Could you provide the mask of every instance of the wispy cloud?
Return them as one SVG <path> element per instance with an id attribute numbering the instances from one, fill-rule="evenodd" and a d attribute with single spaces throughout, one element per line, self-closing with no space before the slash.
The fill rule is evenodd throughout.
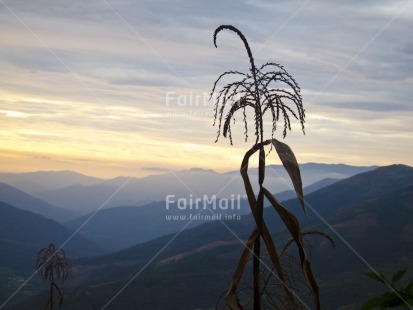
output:
<path id="1" fill-rule="evenodd" d="M 412 1 L 348 1 L 344 2 L 312 1 L 274 3 L 269 1 L 217 2 L 212 7 L 209 1 L 186 2 L 142 1 L 103 1 L 58 3 L 48 0 L 35 2 L 19 1 L 3 1 L 0 5 L 0 25 L 3 39 L 0 44 L 2 73 L 0 77 L 0 148 L 12 152 L 31 151 L 42 156 L 67 155 L 97 156 L 110 162 L 129 161 L 134 157 L 151 165 L 161 162 L 171 168 L 195 166 L 230 169 L 237 168 L 236 152 L 247 147 L 242 143 L 242 134 L 234 136 L 236 146 L 231 148 L 224 140 L 214 145 L 216 128 L 212 127 L 212 103 L 204 100 L 198 104 L 189 104 L 189 94 L 208 94 L 215 78 L 226 69 L 248 70 L 245 52 L 239 39 L 228 32 L 220 34 L 217 50 L 212 44 L 212 31 L 220 24 L 233 24 L 239 27 L 248 38 L 257 62 L 275 61 L 283 64 L 301 85 L 308 117 L 306 137 L 296 133 L 289 138 L 301 161 L 318 161 L 314 154 L 319 154 L 320 161 L 377 164 L 396 162 L 413 163 L 409 157 L 413 144 L 405 138 L 411 132 L 413 79 L 412 44 L 410 30 L 413 26 L 413 10 L 401 9 L 412 8 Z M 184 101 L 167 102 L 167 94 L 172 92 Z M 393 150 L 375 147 L 378 141 L 392 146 Z M 200 149 L 186 148 L 188 144 L 204 145 Z M 34 138 L 26 132 L 43 132 Z M 211 162 L 196 158 L 211 158 Z M 178 153 L 177 144 L 183 147 Z"/>

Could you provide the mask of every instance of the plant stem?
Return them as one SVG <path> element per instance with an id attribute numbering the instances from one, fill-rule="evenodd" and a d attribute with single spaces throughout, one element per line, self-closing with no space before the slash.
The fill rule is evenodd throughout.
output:
<path id="1" fill-rule="evenodd" d="M 260 310 L 261 308 L 261 299 L 259 278 L 260 276 L 259 271 L 260 267 L 260 263 L 259 259 L 260 255 L 260 237 L 258 237 L 254 243 L 254 249 L 253 270 L 253 277 L 254 299 L 254 310 Z"/>
<path id="2" fill-rule="evenodd" d="M 53 275 L 50 282 L 50 309 L 53 310 Z"/>
<path id="3" fill-rule="evenodd" d="M 254 310 L 261 310 L 261 301 L 260 278 L 260 260 L 261 256 L 260 245 L 260 238 L 262 230 L 263 216 L 263 205 L 264 197 L 262 188 L 265 176 L 265 156 L 264 147 L 261 147 L 259 153 L 259 184 L 260 188 L 257 203 L 258 210 L 257 211 L 257 225 L 259 232 L 260 236 L 256 240 L 254 244 L 254 252 L 253 269 L 254 291 Z"/>

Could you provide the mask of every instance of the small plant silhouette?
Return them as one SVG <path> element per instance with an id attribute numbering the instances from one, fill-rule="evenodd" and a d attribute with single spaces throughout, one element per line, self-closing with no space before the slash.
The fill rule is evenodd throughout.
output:
<path id="1" fill-rule="evenodd" d="M 379 274 L 372 272 L 364 273 L 369 277 L 383 284 L 390 286 L 391 290 L 387 291 L 382 296 L 372 298 L 361 307 L 362 310 L 381 309 L 393 308 L 397 307 L 412 308 L 413 306 L 413 282 L 411 281 L 402 286 L 399 282 L 406 272 L 407 268 L 406 269 L 398 270 L 392 277 L 391 281 L 386 279 L 383 274 Z"/>
<path id="2" fill-rule="evenodd" d="M 63 295 L 60 289 L 56 284 L 55 279 L 59 280 L 63 284 L 67 278 L 71 270 L 71 261 L 67 258 L 63 249 L 56 249 L 54 244 L 49 244 L 48 248 L 43 248 L 38 252 L 36 260 L 36 268 L 44 280 L 49 280 L 50 284 L 49 298 L 45 308 L 53 309 L 54 300 L 53 299 L 53 292 L 55 287 L 59 295 L 59 305 L 62 305 L 63 301 Z"/>
<path id="3" fill-rule="evenodd" d="M 294 296 L 286 281 L 278 253 L 263 217 L 263 209 L 264 197 L 267 198 L 285 224 L 298 248 L 301 268 L 318 310 L 320 306 L 318 287 L 314 278 L 307 256 L 299 223 L 295 216 L 281 205 L 273 195 L 263 186 L 265 175 L 265 154 L 264 147 L 268 145 L 275 149 L 284 167 L 291 178 L 295 191 L 304 211 L 305 211 L 301 177 L 299 167 L 294 154 L 288 145 L 274 139 L 274 134 L 277 128 L 277 123 L 281 118 L 283 122 L 283 139 L 291 128 L 290 116 L 297 119 L 303 132 L 305 114 L 300 93 L 300 87 L 288 72 L 280 65 L 271 61 L 257 69 L 252 53 L 246 38 L 238 29 L 231 25 L 221 25 L 215 30 L 213 38 L 215 47 L 218 33 L 223 30 L 229 30 L 236 33 L 243 42 L 247 52 L 250 64 L 250 72 L 228 71 L 220 75 L 213 85 L 211 99 L 223 77 L 238 77 L 239 80 L 226 84 L 222 87 L 215 99 L 215 111 L 214 125 L 218 124 L 217 142 L 222 131 L 223 137 L 229 137 L 232 146 L 231 120 L 235 123 L 235 115 L 238 111 L 242 112 L 243 117 L 245 141 L 248 141 L 248 125 L 246 111 L 248 107 L 253 109 L 256 141 L 252 148 L 247 151 L 241 164 L 240 172 L 243 179 L 249 203 L 256 225 L 247 242 L 229 287 L 226 299 L 227 305 L 232 309 L 242 309 L 237 295 L 240 281 L 251 252 L 253 252 L 253 280 L 254 310 L 261 310 L 260 268 L 261 254 L 261 237 L 264 242 L 271 262 L 288 300 L 293 300 Z M 258 172 L 259 192 L 256 199 L 248 174 L 249 158 L 259 150 L 259 163 Z M 264 116 L 267 112 L 271 114 L 272 126 L 271 140 L 264 140 Z"/>

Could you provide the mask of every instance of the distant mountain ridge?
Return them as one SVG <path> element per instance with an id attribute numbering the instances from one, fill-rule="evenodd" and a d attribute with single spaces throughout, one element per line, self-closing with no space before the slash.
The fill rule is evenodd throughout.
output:
<path id="1" fill-rule="evenodd" d="M 51 243 L 55 243 L 56 247 L 61 245 L 74 233 L 70 229 L 52 220 L 25 210 L 22 210 L 8 204 L 0 202 L 0 250 L 2 254 L 0 257 L 0 266 L 10 268 L 19 272 L 25 273 L 34 271 L 35 258 L 37 253 L 41 248 L 46 247 Z M 80 235 L 75 235 L 69 243 L 64 247 L 69 257 L 73 258 L 84 256 L 103 254 L 103 250 L 93 243 Z"/>
<path id="2" fill-rule="evenodd" d="M 176 210 L 176 206 L 170 208 L 171 210 L 166 210 L 166 201 L 162 202 L 151 202 L 142 206 L 127 206 L 113 207 L 100 210 L 89 220 L 90 214 L 74 219 L 65 223 L 65 225 L 72 229 L 76 229 L 85 222 L 88 221 L 80 231 L 81 234 L 104 248 L 112 250 L 119 250 L 156 238 L 178 231 L 183 228 L 188 221 L 182 221 L 166 220 L 166 216 L 175 215 L 182 216 L 189 216 L 197 211 L 187 210 Z M 240 199 L 240 208 L 235 210 L 230 210 L 224 213 L 221 209 L 217 211 L 221 216 L 225 214 L 234 215 L 245 215 L 250 213 L 249 205 L 245 199 Z M 304 193 L 307 194 L 338 181 L 334 179 L 324 179 L 304 188 Z M 282 200 L 297 196 L 293 190 L 276 195 L 277 199 Z M 209 221 L 205 220 L 193 222 L 184 229 L 188 229 L 202 224 Z M 209 211 L 202 211 L 202 215 L 209 214 Z M 110 230 L 106 229 L 109 225 L 112 229 Z"/>
<path id="3" fill-rule="evenodd" d="M 88 176 L 72 171 L 65 170 L 67 171 L 40 171 L 24 173 L 0 173 L 0 181 L 18 188 L 27 193 L 32 194 L 41 191 L 58 189 L 77 184 L 84 186 L 88 186 L 100 183 L 105 180 L 89 176 Z"/>
<path id="4" fill-rule="evenodd" d="M 413 185 L 413 168 L 409 166 L 400 164 L 390 165 L 391 166 L 380 167 L 372 171 L 365 172 L 349 178 L 345 179 L 323 188 L 307 196 L 308 200 L 314 200 L 314 197 L 324 197 L 324 203 L 325 207 L 316 209 L 319 212 L 324 212 L 329 209 L 327 205 L 329 202 L 331 205 L 335 204 L 339 207 L 346 204 L 352 203 L 356 200 L 360 200 L 369 199 L 382 196 L 402 188 Z M 328 194 L 328 192 L 335 192 L 335 198 Z M 313 202 L 313 206 L 317 206 L 317 202 Z"/>
<path id="5" fill-rule="evenodd" d="M 32 196 L 22 191 L 7 184 L 0 182 L 0 201 L 7 203 L 21 209 L 42 215 L 47 218 L 53 219 L 60 222 L 69 220 L 74 218 L 79 215 L 73 211 L 57 207 L 50 204 L 46 202 Z"/>
<path id="6" fill-rule="evenodd" d="M 183 228 L 188 221 L 170 221 L 166 220 L 166 215 L 179 214 L 172 206 L 170 211 L 166 210 L 166 202 L 152 202 L 141 207 L 131 206 L 123 206 L 103 209 L 96 213 L 79 232 L 79 233 L 98 244 L 103 248 L 111 250 L 119 250 L 165 235 L 178 231 Z M 90 215 L 86 215 L 75 219 L 64 224 L 74 230 L 82 225 L 89 219 Z M 191 224 L 186 228 L 191 228 L 204 222 L 199 221 Z"/>
<path id="7" fill-rule="evenodd" d="M 163 201 L 167 195 L 173 194 L 179 197 L 187 197 L 191 195 L 202 197 L 204 195 L 226 197 L 233 195 L 243 195 L 245 192 L 242 180 L 239 176 L 239 171 L 233 171 L 225 173 L 220 173 L 210 170 L 193 168 L 187 170 L 177 171 L 140 178 L 128 177 L 119 177 L 109 180 L 98 180 L 94 179 L 86 181 L 94 184 L 84 185 L 75 183 L 62 188 L 38 191 L 32 194 L 36 197 L 57 206 L 85 214 L 92 212 L 101 207 L 115 207 L 121 205 L 142 205 L 152 201 Z M 338 164 L 321 164 L 309 163 L 300 165 L 304 187 L 326 178 L 343 179 L 361 172 L 372 170 L 376 166 L 360 167 Z M 271 165 L 266 176 L 266 182 L 272 192 L 281 192 L 291 189 L 291 182 L 288 175 L 281 165 Z M 257 168 L 250 168 L 249 172 L 252 177 L 257 174 Z"/>
<path id="8" fill-rule="evenodd" d="M 405 187 L 413 184 L 413 168 L 405 165 L 397 165 L 380 167 L 371 171 L 364 172 L 340 181 L 331 184 L 305 196 L 307 215 L 302 212 L 301 207 L 297 199 L 292 199 L 284 202 L 283 205 L 297 216 L 298 219 L 307 223 L 319 219 L 319 217 L 347 205 L 361 200 L 370 199 L 388 194 L 397 189 Z M 280 219 L 272 212 L 271 208 L 266 208 L 265 212 L 271 222 L 275 223 L 273 227 L 284 227 Z"/>

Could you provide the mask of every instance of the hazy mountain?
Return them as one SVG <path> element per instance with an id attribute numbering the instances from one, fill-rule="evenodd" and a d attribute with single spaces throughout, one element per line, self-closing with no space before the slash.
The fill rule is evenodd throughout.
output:
<path id="1" fill-rule="evenodd" d="M 299 165 L 305 186 L 326 178 L 341 179 L 347 178 L 351 176 L 377 168 L 377 166 L 354 166 L 343 164 L 334 164 L 312 163 L 305 163 Z M 269 171 L 269 174 L 273 173 L 278 175 L 287 176 L 287 175 L 282 165 L 269 165 L 265 168 Z M 258 168 L 249 168 L 249 172 L 251 175 L 258 174 Z M 226 174 L 239 175 L 239 170 L 227 172 Z M 324 177 L 320 177 L 321 174 Z"/>
<path id="2" fill-rule="evenodd" d="M 63 309 L 102 307 L 116 294 L 121 293 L 109 306 L 114 309 L 129 309 L 139 305 L 139 309 L 180 309 L 213 308 L 220 294 L 226 290 L 242 249 L 238 238 L 245 240 L 253 225 L 250 215 L 239 221 L 227 221 L 225 226 L 220 222 L 207 223 L 175 235 L 168 235 L 119 252 L 91 259 L 77 260 L 71 283 L 73 288 L 69 290 Z M 325 231 L 336 241 L 336 249 L 332 250 L 328 243 L 323 239 L 312 239 L 312 264 L 321 289 L 322 306 L 327 309 L 336 309 L 347 306 L 356 309 L 382 288 L 361 273 L 369 269 L 360 257 L 377 270 L 393 273 L 399 268 L 413 262 L 413 244 L 411 219 L 413 218 L 413 168 L 401 165 L 394 165 L 358 175 L 331 185 L 311 194 L 314 203 L 324 201 L 324 205 L 320 207 L 325 221 L 315 220 L 303 229 Z M 287 236 L 284 232 L 279 232 L 276 239 L 279 246 L 285 243 Z M 37 298 L 45 299 L 43 295 L 29 301 L 34 305 Z M 133 276 L 134 278 L 126 288 L 121 289 Z M 325 224 L 329 223 L 338 235 Z"/>
<path id="3" fill-rule="evenodd" d="M 188 229 L 199 225 L 208 222 L 229 216 L 242 215 L 248 214 L 251 211 L 245 199 L 240 200 L 233 202 L 234 210 L 229 202 L 227 211 L 220 208 L 220 199 L 217 198 L 214 211 L 214 203 L 205 203 L 205 207 L 211 208 L 218 216 L 213 216 L 209 210 L 204 209 L 204 203 L 199 202 L 198 207 L 194 205 L 184 209 L 179 209 L 176 202 L 167 206 L 166 201 L 160 202 L 153 202 L 143 206 L 138 207 L 130 206 L 110 208 L 101 210 L 95 214 L 91 214 L 69 221 L 65 225 L 72 229 L 76 229 L 81 226 L 80 233 L 89 239 L 103 247 L 111 250 L 119 250 L 184 229 Z M 193 221 L 190 220 L 196 217 Z"/>
<path id="4" fill-rule="evenodd" d="M 0 183 L 0 201 L 13 205 L 20 209 L 26 210 L 60 222 L 69 220 L 74 218 L 78 215 L 73 211 L 57 207 L 50 204 L 32 196 L 18 189 L 4 183 Z"/>
<path id="5" fill-rule="evenodd" d="M 87 186 L 103 182 L 104 180 L 97 178 L 88 176 L 72 171 L 36 171 L 38 172 L 20 173 L 0 173 L 0 181 L 13 186 L 27 193 L 31 194 L 46 190 L 51 190 L 70 186 L 76 184 Z"/>
<path id="6" fill-rule="evenodd" d="M 309 194 L 329 185 L 336 183 L 340 179 L 326 178 L 322 180 L 321 180 L 303 188 L 304 197 L 305 196 Z M 296 198 L 296 192 L 293 190 L 289 190 L 287 191 L 281 192 L 276 194 L 276 197 L 278 201 L 284 201 Z"/>
<path id="7" fill-rule="evenodd" d="M 379 196 L 389 194 L 395 190 L 409 185 L 413 185 L 413 168 L 405 165 L 390 165 L 392 166 L 380 167 L 374 170 L 362 173 L 322 188 L 305 196 L 307 215 L 304 214 L 297 199 L 292 199 L 284 202 L 284 206 L 290 210 L 302 221 L 310 222 L 328 213 L 347 205 L 361 200 L 372 199 Z M 272 229 L 279 229 L 284 227 L 280 220 L 270 208 L 266 208 L 265 213 L 274 224 Z"/>
<path id="8" fill-rule="evenodd" d="M 3 268 L 9 268 L 24 273 L 30 272 L 34 271 L 34 267 L 36 254 L 40 249 L 49 245 L 49 243 L 53 243 L 57 246 L 62 245 L 73 233 L 73 231 L 62 225 L 54 221 L 28 211 L 22 210 L 8 204 L 0 202 L 0 266 Z M 80 235 L 76 235 L 63 247 L 70 258 L 102 254 L 103 252 L 99 247 Z"/>
<path id="9" fill-rule="evenodd" d="M 191 215 L 195 215 L 198 211 L 195 206 L 186 210 L 181 210 L 177 209 L 176 203 L 170 206 L 169 210 L 166 210 L 166 201 L 161 202 L 155 202 L 139 207 L 134 206 L 120 207 L 115 207 L 101 210 L 94 215 L 90 214 L 74 219 L 64 224 L 72 229 L 76 229 L 82 225 L 84 225 L 79 232 L 90 240 L 98 244 L 103 248 L 114 250 L 119 250 L 168 234 L 178 231 L 183 228 L 188 229 L 204 223 L 211 220 L 196 220 L 185 226 L 189 220 Z M 227 215 L 244 215 L 250 213 L 249 205 L 245 199 L 239 199 L 238 201 L 234 200 L 235 209 L 223 210 L 217 207 L 214 212 L 219 214 L 223 218 Z M 304 188 L 304 193 L 310 193 L 320 188 L 331 184 L 337 181 L 333 179 L 326 179 Z M 282 192 L 277 197 L 279 200 L 288 197 L 296 195 L 294 191 Z M 200 213 L 201 216 L 211 214 L 207 209 Z M 178 220 L 166 219 L 173 215 L 179 216 Z M 212 204 L 206 204 L 206 205 L 214 210 Z M 183 216 L 187 217 L 185 221 L 179 219 Z M 217 204 L 219 207 L 219 199 L 217 199 Z M 110 231 L 107 227 L 111 227 Z"/>
<path id="10" fill-rule="evenodd" d="M 198 197 L 208 196 L 229 197 L 233 195 L 245 195 L 244 185 L 238 171 L 226 173 L 218 173 L 211 170 L 195 169 L 173 172 L 161 175 L 153 175 L 142 178 L 134 178 L 120 177 L 98 184 L 89 186 L 73 185 L 69 187 L 56 190 L 49 190 L 36 193 L 35 196 L 52 204 L 87 214 L 94 211 L 102 206 L 109 207 L 124 205 L 126 201 L 131 205 L 141 205 L 150 201 L 160 201 L 165 200 L 166 196 L 171 194 L 178 198 L 193 196 Z M 310 164 L 301 165 L 302 172 L 303 186 L 307 186 L 326 178 L 346 178 L 355 174 L 373 169 L 376 167 L 358 167 L 343 165 Z M 281 166 L 269 166 L 266 175 L 266 183 L 272 192 L 280 192 L 291 189 L 291 182 L 287 174 Z M 251 168 L 250 173 L 253 180 L 257 169 Z"/>
<path id="11" fill-rule="evenodd" d="M 180 230 L 186 223 L 182 221 L 166 221 L 165 217 L 166 213 L 165 206 L 165 202 L 155 202 L 140 207 L 128 206 L 104 209 L 93 215 L 90 214 L 68 222 L 65 225 L 73 229 L 85 225 L 78 231 L 84 236 L 105 248 L 113 250 L 119 250 Z"/>
<path id="12" fill-rule="evenodd" d="M 111 206 L 107 203 L 113 201 L 109 198 L 115 193 L 118 188 L 110 184 L 102 183 L 102 184 L 91 186 L 84 186 L 77 184 L 65 188 L 54 190 L 50 190 L 34 194 L 37 197 L 53 204 L 78 212 L 81 216 L 94 211 L 102 206 L 107 207 Z M 119 197 L 119 193 L 115 196 Z"/>

